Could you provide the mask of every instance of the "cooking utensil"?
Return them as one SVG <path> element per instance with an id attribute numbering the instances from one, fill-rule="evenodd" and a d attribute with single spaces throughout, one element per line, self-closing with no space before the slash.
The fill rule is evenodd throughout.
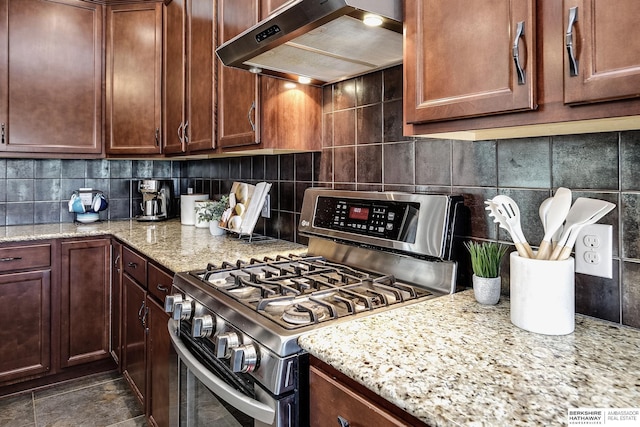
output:
<path id="1" fill-rule="evenodd" d="M 548 259 L 552 251 L 551 240 L 558 229 L 562 226 L 571 207 L 572 195 L 571 190 L 563 187 L 559 187 L 546 208 L 543 222 L 545 233 L 537 254 L 535 259 Z M 542 218 L 542 204 L 539 211 Z"/>
<path id="2" fill-rule="evenodd" d="M 609 212 L 615 208 L 615 204 L 603 200 L 580 197 L 575 202 L 567 215 L 563 232 L 557 245 L 549 259 L 552 260 L 560 260 L 567 259 L 571 252 L 580 231 L 585 225 L 596 223 Z"/>
<path id="3" fill-rule="evenodd" d="M 492 200 L 488 200 L 484 202 L 488 206 L 484 208 L 489 212 L 489 216 L 494 218 L 493 222 L 499 224 L 500 228 L 504 229 L 510 234 L 513 241 L 516 247 L 518 254 L 522 257 L 529 257 L 523 245 L 518 241 L 517 242 L 517 237 L 514 236 L 505 216 L 500 213 L 496 204 Z"/>
<path id="4" fill-rule="evenodd" d="M 528 258 L 533 257 L 533 253 L 522 232 L 520 225 L 520 212 L 518 207 L 514 200 L 507 196 L 500 195 L 484 202 L 488 205 L 485 209 L 489 211 L 490 216 L 495 217 L 494 222 L 499 223 L 501 227 L 509 232 L 518 252 L 520 256 Z"/>

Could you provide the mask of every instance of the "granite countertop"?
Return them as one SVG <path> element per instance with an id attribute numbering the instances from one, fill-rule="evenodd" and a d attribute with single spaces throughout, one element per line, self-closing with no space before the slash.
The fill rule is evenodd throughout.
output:
<path id="1" fill-rule="evenodd" d="M 525 331 L 510 323 L 509 301 L 503 298 L 497 306 L 482 306 L 475 301 L 472 290 L 461 292 L 321 329 L 301 337 L 298 342 L 307 351 L 428 424 L 436 426 L 535 426 L 566 425 L 568 408 L 640 408 L 640 331 L 577 315 L 575 332 L 565 336 L 544 336 Z"/>
<path id="2" fill-rule="evenodd" d="M 248 260 L 252 258 L 262 259 L 266 256 L 274 257 L 278 255 L 306 253 L 307 246 L 276 239 L 249 243 L 232 235 L 212 236 L 207 228 L 197 228 L 193 226 L 182 225 L 178 219 L 159 222 L 140 222 L 135 220 L 103 221 L 87 224 L 66 223 L 0 227 L 0 243 L 60 238 L 85 237 L 104 235 L 114 236 L 126 244 L 172 271 L 177 272 L 203 268 L 209 263 L 220 264 L 224 261 L 234 262 L 238 259 Z"/>

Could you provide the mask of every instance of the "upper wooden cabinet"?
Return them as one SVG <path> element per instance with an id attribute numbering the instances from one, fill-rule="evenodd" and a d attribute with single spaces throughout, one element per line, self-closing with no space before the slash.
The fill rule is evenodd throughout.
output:
<path id="1" fill-rule="evenodd" d="M 297 84 L 278 79 L 256 75 L 247 71 L 224 66 L 218 60 L 218 103 L 217 107 L 218 131 L 218 153 L 235 153 L 245 150 L 252 150 L 251 153 L 264 152 L 321 150 L 321 116 L 322 94 L 321 88 Z M 218 41 L 219 45 L 239 34 L 257 22 L 259 9 L 264 17 L 286 4 L 289 0 L 260 1 L 252 0 L 219 0 L 218 19 L 219 24 Z"/>
<path id="2" fill-rule="evenodd" d="M 238 147 L 259 144 L 260 124 L 258 120 L 260 107 L 259 76 L 243 70 L 223 66 L 218 59 L 218 95 L 217 112 L 218 142 L 221 149 Z M 231 39 L 253 25 L 258 22 L 258 0 L 218 0 L 218 30 L 217 41 L 219 45 Z"/>
<path id="3" fill-rule="evenodd" d="M 214 83 L 216 14 L 215 0 L 174 0 L 165 7 L 164 32 L 164 91 L 163 110 L 164 144 L 163 153 L 170 154 L 211 149 L 215 148 L 214 108 L 215 102 L 215 87 Z"/>
<path id="4" fill-rule="evenodd" d="M 636 0 L 618 0 L 614 2 L 603 0 L 564 0 L 564 20 L 567 26 L 567 52 L 565 58 L 565 85 L 564 98 L 566 103 L 580 103 L 604 101 L 640 96 L 640 39 L 637 35 L 637 20 L 640 15 L 640 3 Z"/>
<path id="5" fill-rule="evenodd" d="M 629 0 L 610 1 L 604 0 L 483 0 L 479 2 L 422 0 L 405 2 L 405 44 L 404 69 L 405 135 L 433 135 L 447 138 L 476 139 L 503 138 L 637 129 L 640 115 L 640 39 L 633 37 L 636 16 L 640 16 L 640 2 Z M 518 84 L 518 73 L 513 55 L 516 48 L 526 77 L 525 85 Z M 518 38 L 518 22 L 524 22 L 524 37 Z M 531 84 L 522 97 L 515 92 Z"/>
<path id="6" fill-rule="evenodd" d="M 108 155 L 157 154 L 161 153 L 161 77 L 162 55 L 162 3 L 152 2 L 107 6 L 106 86 L 106 127 L 105 136 Z"/>
<path id="7" fill-rule="evenodd" d="M 517 110 L 530 110 L 535 108 L 536 56 L 535 31 L 535 0 L 484 0 L 471 2 L 464 0 L 423 0 L 405 2 L 406 31 L 405 42 L 405 118 L 408 123 L 417 123 L 474 116 L 479 116 Z"/>
<path id="8" fill-rule="evenodd" d="M 293 2 L 295 0 L 261 0 L 261 13 L 260 17 L 263 19 L 268 16 L 277 11 L 281 8 L 288 4 Z"/>
<path id="9" fill-rule="evenodd" d="M 102 6 L 77 0 L 0 0 L 0 152 L 5 156 L 26 154 L 30 156 L 86 154 L 89 158 L 102 154 Z"/>

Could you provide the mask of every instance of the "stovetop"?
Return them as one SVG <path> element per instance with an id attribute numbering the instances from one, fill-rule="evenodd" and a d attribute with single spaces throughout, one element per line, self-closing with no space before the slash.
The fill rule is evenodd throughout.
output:
<path id="1" fill-rule="evenodd" d="M 436 295 L 428 291 L 397 281 L 394 276 L 370 272 L 331 262 L 319 256 L 298 256 L 292 255 L 288 257 L 281 256 L 276 259 L 258 260 L 254 259 L 247 263 L 225 264 L 220 267 L 209 265 L 205 271 L 189 272 L 191 276 L 200 280 L 212 288 L 228 296 L 287 330 L 299 329 L 310 325 L 322 323 L 364 312 L 368 312 L 413 300 Z"/>

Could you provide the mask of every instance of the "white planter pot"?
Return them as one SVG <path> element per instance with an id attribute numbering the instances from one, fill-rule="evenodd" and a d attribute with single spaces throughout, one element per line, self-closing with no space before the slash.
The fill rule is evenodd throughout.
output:
<path id="1" fill-rule="evenodd" d="M 223 230 L 225 229 L 219 227 L 219 221 L 212 221 L 209 223 L 209 227 L 211 235 L 217 236 L 222 235 L 224 234 L 226 230 Z"/>
<path id="2" fill-rule="evenodd" d="M 519 257 L 516 251 L 510 255 L 510 295 L 511 309 L 510 316 L 513 324 L 525 330 L 541 334 L 552 335 L 563 335 L 573 333 L 575 326 L 575 281 L 574 258 L 570 257 L 566 260 L 559 261 L 539 260 Z"/>
<path id="3" fill-rule="evenodd" d="M 498 303 L 500 297 L 501 287 L 501 277 L 487 278 L 480 277 L 475 275 L 472 276 L 474 296 L 477 302 L 486 305 L 494 305 Z"/>
<path id="4" fill-rule="evenodd" d="M 204 209 L 205 204 L 209 201 L 195 201 L 194 205 L 195 219 L 195 220 L 194 224 L 196 228 L 209 228 L 210 221 L 203 221 L 199 219 L 200 214 Z"/>

